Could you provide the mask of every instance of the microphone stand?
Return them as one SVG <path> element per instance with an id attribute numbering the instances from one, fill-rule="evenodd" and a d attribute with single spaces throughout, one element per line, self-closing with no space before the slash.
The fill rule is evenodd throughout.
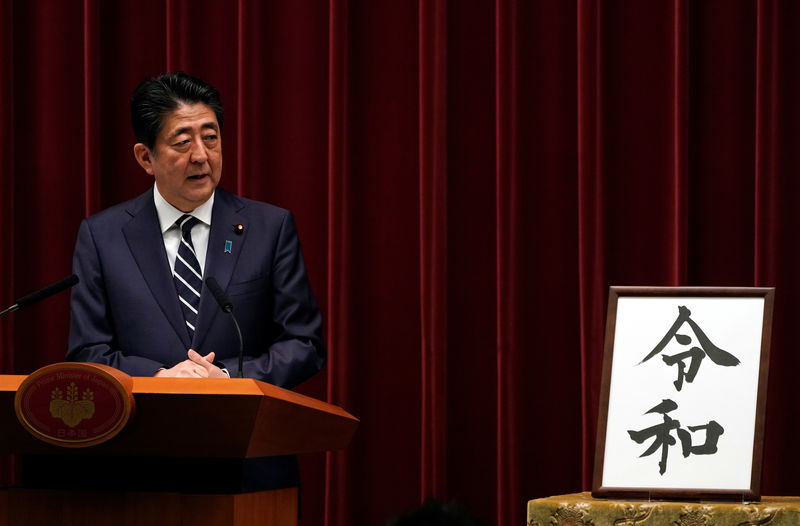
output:
<path id="1" fill-rule="evenodd" d="M 239 345 L 238 366 L 238 378 L 243 378 L 243 341 L 242 334 L 239 325 L 232 311 L 228 312 L 236 330 Z"/>
<path id="2" fill-rule="evenodd" d="M 221 310 L 229 315 L 233 323 L 236 330 L 239 347 L 238 360 L 238 377 L 243 379 L 243 339 L 240 327 L 233 313 L 233 305 L 214 277 L 207 277 L 206 284 L 217 302 Z"/>

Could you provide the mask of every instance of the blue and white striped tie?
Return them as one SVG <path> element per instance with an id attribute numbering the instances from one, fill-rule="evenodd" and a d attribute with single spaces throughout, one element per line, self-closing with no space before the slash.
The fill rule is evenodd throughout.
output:
<path id="1" fill-rule="evenodd" d="M 189 334 L 190 339 L 193 338 L 196 325 L 202 285 L 202 271 L 195 252 L 191 236 L 191 230 L 200 220 L 190 215 L 186 214 L 179 218 L 176 224 L 181 230 L 181 240 L 178 250 L 173 272 L 173 276 Z"/>

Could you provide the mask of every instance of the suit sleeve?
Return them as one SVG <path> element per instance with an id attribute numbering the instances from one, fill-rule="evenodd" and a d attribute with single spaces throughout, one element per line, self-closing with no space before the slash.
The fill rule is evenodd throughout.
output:
<path id="1" fill-rule="evenodd" d="M 132 376 L 152 376 L 164 365 L 151 359 L 126 353 L 119 349 L 108 299 L 102 263 L 88 220 L 84 220 L 80 226 L 73 258 L 73 271 L 81 281 L 72 289 L 70 302 L 71 314 L 69 340 L 69 347 L 66 357 L 67 361 L 93 362 L 108 365 L 121 370 Z"/>
<path id="2" fill-rule="evenodd" d="M 288 389 L 302 382 L 321 370 L 326 360 L 326 353 L 322 333 L 322 317 L 310 286 L 294 219 L 291 213 L 286 212 L 277 239 L 274 259 L 271 263 L 271 271 L 269 283 L 272 309 L 268 314 L 271 319 L 263 320 L 264 324 L 255 330 L 267 330 L 269 334 L 267 348 L 257 349 L 246 349 L 243 366 L 243 376 L 265 381 Z M 233 377 L 238 370 L 238 357 L 228 357 L 220 360 Z M 246 332 L 249 328 L 243 328 L 245 343 L 248 338 Z"/>

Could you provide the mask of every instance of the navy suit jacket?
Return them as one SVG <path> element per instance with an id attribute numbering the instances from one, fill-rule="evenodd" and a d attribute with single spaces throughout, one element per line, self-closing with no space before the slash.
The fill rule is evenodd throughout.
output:
<path id="1" fill-rule="evenodd" d="M 187 349 L 192 348 L 203 354 L 214 351 L 217 359 L 234 377 L 238 368 L 238 343 L 233 325 L 228 315 L 222 312 L 207 287 L 202 288 L 196 333 L 191 341 L 183 317 L 165 250 L 151 189 L 139 197 L 96 214 L 81 223 L 72 263 L 80 281 L 71 291 L 71 320 L 67 360 L 101 363 L 112 366 L 134 376 L 153 376 L 161 367 L 168 368 L 186 359 Z M 287 210 L 239 197 L 217 187 L 203 277 L 213 276 L 229 297 L 242 332 L 244 347 L 244 376 L 289 388 L 305 380 L 321 369 L 325 361 L 320 313 L 310 287 L 293 217 Z M 237 235 L 233 227 L 238 224 L 244 225 L 244 231 Z"/>

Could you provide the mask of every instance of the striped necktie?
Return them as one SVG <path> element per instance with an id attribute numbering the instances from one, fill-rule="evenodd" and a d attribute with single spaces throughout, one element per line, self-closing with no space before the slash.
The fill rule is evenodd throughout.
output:
<path id="1" fill-rule="evenodd" d="M 189 334 L 190 339 L 193 338 L 197 321 L 198 310 L 202 285 L 202 271 L 195 252 L 191 236 L 191 228 L 201 221 L 191 215 L 185 214 L 179 218 L 176 224 L 181 230 L 181 238 L 173 272 L 173 277 Z"/>

